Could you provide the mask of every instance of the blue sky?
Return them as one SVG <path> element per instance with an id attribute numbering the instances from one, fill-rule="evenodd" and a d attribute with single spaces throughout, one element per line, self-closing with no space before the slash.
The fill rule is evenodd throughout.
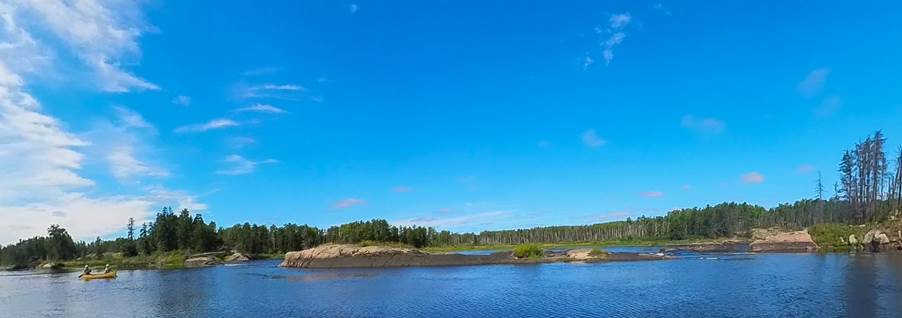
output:
<path id="1" fill-rule="evenodd" d="M 418 224 L 459 231 L 602 222 L 727 201 L 743 201 L 768 206 L 812 196 L 818 170 L 831 189 L 842 150 L 877 129 L 884 129 L 892 152 L 902 141 L 901 3 L 795 2 L 764 6 L 753 1 L 707 2 L 648 1 L 543 3 L 515 1 L 353 1 L 254 2 L 150 1 L 138 4 L 117 1 L 85 0 L 1 3 L 0 83 L 2 108 L 0 159 L 4 164 L 0 215 L 4 220 L 0 243 L 40 233 L 51 223 L 60 223 L 80 238 L 118 234 L 128 216 L 142 221 L 165 205 L 190 208 L 226 225 L 242 222 L 327 226 L 360 219 L 383 218 L 397 224 Z"/>

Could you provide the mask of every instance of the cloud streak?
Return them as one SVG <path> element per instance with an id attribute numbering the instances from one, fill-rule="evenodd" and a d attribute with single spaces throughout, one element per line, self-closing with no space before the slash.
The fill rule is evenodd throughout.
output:
<path id="1" fill-rule="evenodd" d="M 608 28 L 604 32 L 610 34 L 602 43 L 602 56 L 607 66 L 613 61 L 614 55 L 614 48 L 623 42 L 626 37 L 626 33 L 621 30 L 627 27 L 633 19 L 629 12 L 611 15 L 608 22 Z"/>
<path id="2" fill-rule="evenodd" d="M 154 132 L 156 131 L 155 127 L 148 122 L 138 113 L 127 108 L 119 106 L 120 107 L 115 107 L 115 111 L 118 118 L 119 124 L 124 128 L 130 128 L 145 129 Z"/>
<path id="3" fill-rule="evenodd" d="M 191 103 L 191 98 L 188 96 L 183 95 L 179 95 L 179 96 L 174 97 L 171 102 L 174 104 L 181 106 L 189 106 Z"/>
<path id="4" fill-rule="evenodd" d="M 645 192 L 641 192 L 640 195 L 647 198 L 660 198 L 664 196 L 665 195 L 664 192 L 658 191 L 647 191 Z"/>
<path id="5" fill-rule="evenodd" d="M 284 114 L 288 112 L 286 110 L 267 104 L 256 104 L 254 105 L 237 109 L 238 112 L 254 112 L 259 113 L 280 114 Z"/>
<path id="6" fill-rule="evenodd" d="M 746 184 L 760 184 L 764 182 L 765 180 L 765 176 L 758 172 L 756 172 L 752 171 L 754 172 L 749 172 L 742 175 L 741 178 L 742 182 Z"/>
<path id="7" fill-rule="evenodd" d="M 230 167 L 216 171 L 217 174 L 224 175 L 243 175 L 252 173 L 256 171 L 258 166 L 265 164 L 271 164 L 278 163 L 278 160 L 272 159 L 268 159 L 257 161 L 250 160 L 238 155 L 233 154 L 226 157 L 223 161 Z"/>
<path id="8" fill-rule="evenodd" d="M 822 90 L 827 79 L 830 74 L 830 70 L 826 68 L 818 68 L 808 73 L 805 78 L 797 85 L 797 89 L 800 94 L 805 97 L 813 97 L 819 94 Z"/>
<path id="9" fill-rule="evenodd" d="M 356 198 L 347 198 L 336 202 L 332 205 L 333 210 L 334 209 L 346 209 L 351 208 L 357 206 L 366 205 L 367 203 L 365 200 Z"/>
<path id="10" fill-rule="evenodd" d="M 250 85 L 252 86 L 243 85 L 239 85 L 237 95 L 238 99 L 262 99 L 269 98 L 293 100 L 299 98 L 299 94 L 307 92 L 307 89 L 303 86 L 295 84 L 281 84 L 265 83 L 267 84 Z"/>
<path id="11" fill-rule="evenodd" d="M 187 125 L 179 127 L 174 130 L 175 133 L 186 133 L 205 132 L 210 130 L 225 129 L 223 128 L 235 127 L 240 125 L 239 123 L 230 119 L 220 118 L 211 120 L 205 123 Z"/>
<path id="12" fill-rule="evenodd" d="M 133 180 L 138 177 L 153 177 L 160 178 L 169 176 L 169 172 L 162 168 L 152 166 L 135 158 L 133 148 L 127 145 L 123 145 L 113 150 L 106 158 L 111 167 L 112 173 L 119 181 L 128 181 Z"/>
<path id="13" fill-rule="evenodd" d="M 722 133 L 725 129 L 725 123 L 721 120 L 714 118 L 697 118 L 691 115 L 687 115 L 681 118 L 681 127 L 692 130 L 699 133 L 710 134 L 717 134 Z"/>

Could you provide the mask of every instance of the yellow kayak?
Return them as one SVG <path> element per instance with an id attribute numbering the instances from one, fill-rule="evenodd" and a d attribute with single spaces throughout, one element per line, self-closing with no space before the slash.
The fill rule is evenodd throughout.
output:
<path id="1" fill-rule="evenodd" d="M 90 280 L 97 279 L 114 279 L 118 276 L 116 271 L 113 271 L 108 273 L 94 274 L 81 275 L 81 279 L 88 281 Z"/>

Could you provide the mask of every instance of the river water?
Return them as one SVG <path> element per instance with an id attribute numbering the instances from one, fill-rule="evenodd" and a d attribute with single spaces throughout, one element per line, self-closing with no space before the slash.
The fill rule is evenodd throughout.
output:
<path id="1" fill-rule="evenodd" d="M 640 262 L 581 264 L 503 265 L 418 268 L 317 270 L 277 268 L 277 261 L 259 261 L 238 265 L 185 270 L 120 271 L 118 279 L 85 282 L 77 279 L 77 273 L 39 274 L 24 272 L 0 272 L 0 317 L 300 317 L 304 316 L 407 317 L 631 317 L 656 316 L 681 317 L 902 317 L 902 255 L 792 254 L 684 254 L 673 260 Z"/>

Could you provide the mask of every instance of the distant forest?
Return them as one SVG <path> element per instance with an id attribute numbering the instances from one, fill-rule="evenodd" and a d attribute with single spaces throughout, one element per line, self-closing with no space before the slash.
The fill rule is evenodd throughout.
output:
<path id="1" fill-rule="evenodd" d="M 128 219 L 126 236 L 106 241 L 99 238 L 92 242 L 74 242 L 65 229 L 57 225 L 50 225 L 47 235 L 23 240 L 0 248 L 0 265 L 23 264 L 44 260 L 65 260 L 117 251 L 125 256 L 144 255 L 179 250 L 202 252 L 234 249 L 248 254 L 273 254 L 309 248 L 324 243 L 358 243 L 366 241 L 400 243 L 417 247 L 537 243 L 555 243 L 630 240 L 672 240 L 729 237 L 747 235 L 752 228 L 768 227 L 803 228 L 822 223 L 858 224 L 883 221 L 902 207 L 902 148 L 897 149 L 891 171 L 884 149 L 886 138 L 878 131 L 842 154 L 839 166 L 840 182 L 833 185 L 834 194 L 827 199 L 819 173 L 813 188 L 813 197 L 768 209 L 744 203 L 724 203 L 712 206 L 671 211 L 666 216 L 648 217 L 590 225 L 542 227 L 527 229 L 457 233 L 436 230 L 430 227 L 397 227 L 379 219 L 349 223 L 322 229 L 306 225 L 266 226 L 246 223 L 224 228 L 219 227 L 213 222 L 205 222 L 202 215 L 183 210 L 176 214 L 171 208 L 164 208 L 153 221 L 136 227 L 134 220 Z"/>

